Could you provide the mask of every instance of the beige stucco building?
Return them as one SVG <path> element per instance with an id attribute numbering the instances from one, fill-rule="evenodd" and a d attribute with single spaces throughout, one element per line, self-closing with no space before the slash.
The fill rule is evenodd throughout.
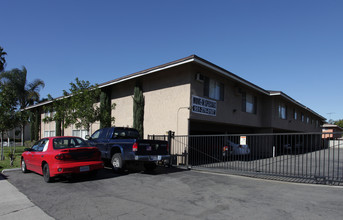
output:
<path id="1" fill-rule="evenodd" d="M 116 108 L 111 112 L 115 119 L 114 126 L 133 126 L 133 93 L 135 85 L 140 84 L 145 98 L 144 123 L 144 136 L 156 134 L 164 134 L 171 129 L 178 135 L 201 134 L 227 134 L 297 132 L 320 132 L 325 118 L 280 91 L 269 91 L 259 87 L 238 76 L 195 55 L 187 57 L 113 80 L 99 85 L 102 90 L 110 91 L 111 102 L 116 104 Z M 55 135 L 55 122 L 46 123 L 42 121 L 40 134 L 42 137 Z M 65 135 L 71 135 L 84 136 L 88 131 L 78 130 L 72 126 L 65 130 Z M 28 109 L 41 108 L 41 118 L 45 117 L 42 106 L 49 104 L 49 101 L 28 108 Z M 90 134 L 100 127 L 99 123 L 94 123 L 91 128 Z"/>

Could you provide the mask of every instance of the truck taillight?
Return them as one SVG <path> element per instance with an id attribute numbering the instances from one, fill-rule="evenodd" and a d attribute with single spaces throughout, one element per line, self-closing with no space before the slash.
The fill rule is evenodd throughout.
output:
<path id="1" fill-rule="evenodd" d="M 138 151 L 138 144 L 136 142 L 133 144 L 132 151 L 134 152 Z"/>

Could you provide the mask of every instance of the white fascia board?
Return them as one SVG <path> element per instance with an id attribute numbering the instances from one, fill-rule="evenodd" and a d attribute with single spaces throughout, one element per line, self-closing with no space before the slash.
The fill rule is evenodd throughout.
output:
<path id="1" fill-rule="evenodd" d="M 275 93 L 270 93 L 270 97 L 271 96 L 281 95 L 281 92 L 275 92 L 277 93 L 273 92 Z"/>
<path id="2" fill-rule="evenodd" d="M 56 99 L 46 101 L 35 105 L 29 106 L 22 110 L 21 111 L 27 110 L 33 108 L 34 108 L 48 104 L 52 103 L 54 101 L 58 100 L 62 100 L 62 99 L 71 97 L 71 95 L 67 95 L 69 96 L 62 96 L 55 98 Z"/>
<path id="3" fill-rule="evenodd" d="M 52 100 L 50 101 L 48 101 L 40 103 L 35 105 L 29 106 L 24 109 L 20 110 L 22 111 L 27 110 L 41 106 L 54 102 Z"/>
<path id="4" fill-rule="evenodd" d="M 130 77 L 126 78 L 116 81 L 100 86 L 98 87 L 101 88 L 116 84 L 129 80 L 140 77 L 146 75 L 156 72 L 171 68 L 177 66 L 182 65 L 191 62 L 195 61 L 194 60 L 194 58 L 192 58 L 178 63 L 176 63 L 159 68 L 151 70 L 151 71 L 144 72 L 140 74 L 134 75 Z"/>
<path id="5" fill-rule="evenodd" d="M 230 74 L 225 71 L 207 63 L 201 60 L 197 59 L 194 60 L 194 61 L 209 68 L 221 73 L 222 74 L 243 84 L 254 89 L 259 91 L 260 92 L 264 94 L 269 95 L 269 92 L 266 91 L 258 87 L 248 83 L 249 82 L 243 81 L 243 80 L 239 78 L 234 76 L 235 75 Z"/>

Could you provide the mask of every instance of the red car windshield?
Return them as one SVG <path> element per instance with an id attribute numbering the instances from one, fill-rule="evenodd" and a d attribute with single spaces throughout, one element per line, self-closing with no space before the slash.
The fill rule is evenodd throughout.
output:
<path id="1" fill-rule="evenodd" d="M 55 138 L 53 141 L 53 148 L 56 149 L 77 148 L 78 147 L 89 147 L 88 143 L 86 143 L 83 139 L 75 137 L 62 137 L 60 138 Z"/>

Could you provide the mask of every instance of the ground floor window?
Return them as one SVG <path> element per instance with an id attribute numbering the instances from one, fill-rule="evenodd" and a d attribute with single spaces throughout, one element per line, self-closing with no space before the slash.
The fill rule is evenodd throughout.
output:
<path id="1" fill-rule="evenodd" d="M 86 130 L 73 130 L 72 132 L 72 136 L 80 137 L 84 139 L 85 139 L 85 136 L 88 135 L 88 131 Z"/>

